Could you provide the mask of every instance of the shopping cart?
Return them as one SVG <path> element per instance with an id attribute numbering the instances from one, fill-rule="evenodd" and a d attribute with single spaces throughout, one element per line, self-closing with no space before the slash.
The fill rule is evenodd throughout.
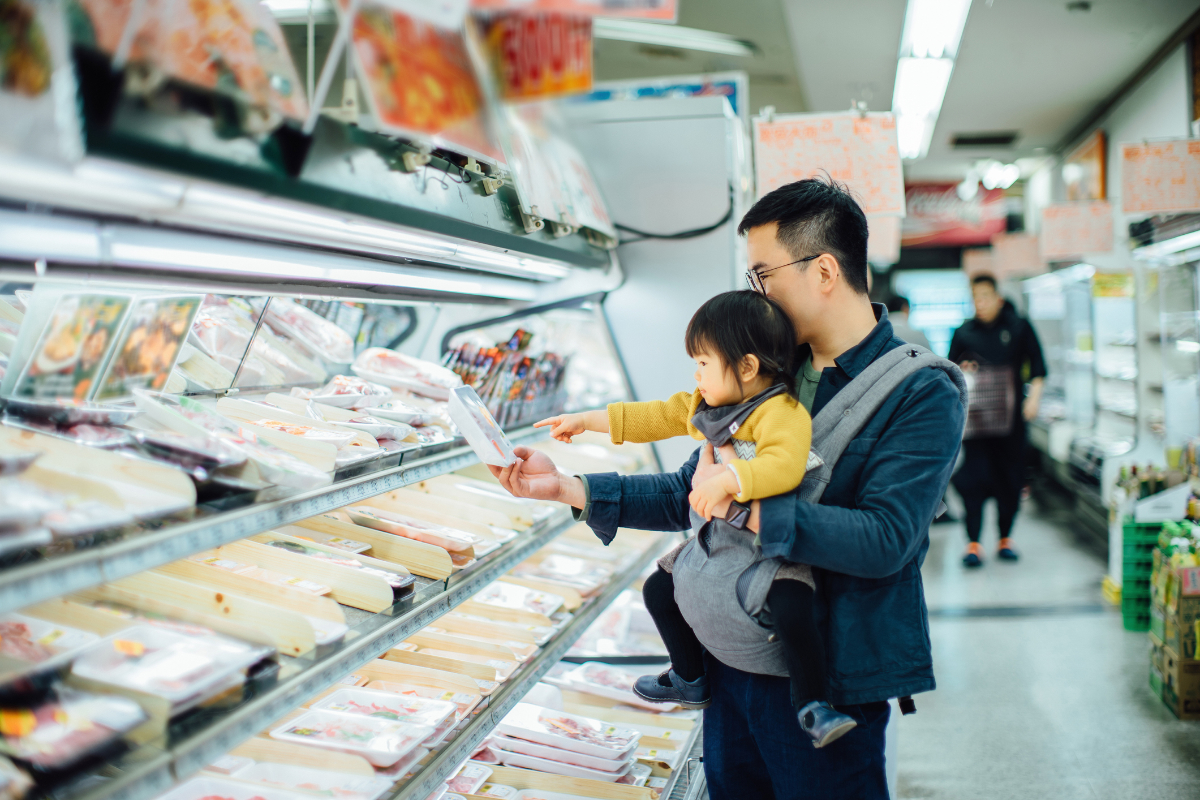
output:
<path id="1" fill-rule="evenodd" d="M 1008 436 L 1012 430 L 1015 417 L 1016 394 L 1013 368 L 1006 366 L 979 365 L 975 370 L 963 372 L 968 391 L 967 419 L 963 439 L 1002 437 Z"/>

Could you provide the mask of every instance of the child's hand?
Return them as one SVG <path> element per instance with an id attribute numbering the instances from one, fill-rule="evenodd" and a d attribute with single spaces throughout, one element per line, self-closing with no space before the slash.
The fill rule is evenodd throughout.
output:
<path id="1" fill-rule="evenodd" d="M 715 476 L 697 485 L 689 495 L 689 501 L 693 509 L 706 520 L 711 520 L 714 508 L 734 496 L 727 489 L 728 476 L 733 475 L 726 469 L 723 474 Z"/>
<path id="2" fill-rule="evenodd" d="M 574 414 L 565 414 L 545 419 L 534 423 L 534 428 L 552 426 L 551 437 L 562 442 L 571 443 L 573 436 L 584 433 L 587 429 L 584 414 L 578 413 Z"/>

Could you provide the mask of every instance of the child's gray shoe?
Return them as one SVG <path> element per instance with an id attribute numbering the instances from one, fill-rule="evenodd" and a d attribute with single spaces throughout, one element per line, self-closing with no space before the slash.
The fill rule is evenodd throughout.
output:
<path id="1" fill-rule="evenodd" d="M 677 675 L 672 668 L 657 676 L 650 675 L 639 677 L 634 684 L 634 692 L 643 699 L 651 702 L 676 703 L 688 709 L 702 709 L 708 707 L 711 701 L 711 696 L 707 675 L 702 675 L 694 681 L 687 682 Z"/>
<path id="2" fill-rule="evenodd" d="M 834 709 L 828 702 L 814 701 L 804 706 L 798 713 L 801 728 L 813 739 L 815 748 L 821 748 L 833 742 L 856 727 L 857 723 L 853 718 Z"/>

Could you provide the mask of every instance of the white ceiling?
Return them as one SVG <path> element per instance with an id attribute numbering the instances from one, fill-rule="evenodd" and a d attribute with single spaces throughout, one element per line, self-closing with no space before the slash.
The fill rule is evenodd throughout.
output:
<path id="1" fill-rule="evenodd" d="M 972 161 L 985 156 L 1009 160 L 1051 150 L 1118 87 L 1200 7 L 1200 0 L 1094 0 L 1089 12 L 1069 12 L 1065 0 L 974 0 L 954 71 L 927 158 L 905 166 L 909 179 L 961 179 Z M 889 109 L 906 0 L 784 0 L 801 83 L 811 111 L 847 109 L 850 98 L 867 99 L 872 110 Z M 956 150 L 949 145 L 955 133 L 1015 130 L 1020 134 L 1013 148 Z"/>

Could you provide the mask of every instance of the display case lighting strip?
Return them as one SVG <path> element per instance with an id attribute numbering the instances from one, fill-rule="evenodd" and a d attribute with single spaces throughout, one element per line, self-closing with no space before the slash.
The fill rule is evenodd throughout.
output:
<path id="1" fill-rule="evenodd" d="M 137 167 L 90 157 L 70 167 L 0 154 L 0 196 L 96 214 L 129 216 L 163 223 L 359 253 L 460 267 L 537 281 L 561 280 L 571 274 L 571 267 L 565 262 L 480 245 L 368 218 L 322 210 L 317 207 L 196 180 L 184 179 Z"/>
<path id="2" fill-rule="evenodd" d="M 1200 247 L 1200 231 L 1194 231 L 1162 241 L 1143 246 L 1134 250 L 1134 256 L 1140 259 L 1158 259 L 1192 250 Z"/>

